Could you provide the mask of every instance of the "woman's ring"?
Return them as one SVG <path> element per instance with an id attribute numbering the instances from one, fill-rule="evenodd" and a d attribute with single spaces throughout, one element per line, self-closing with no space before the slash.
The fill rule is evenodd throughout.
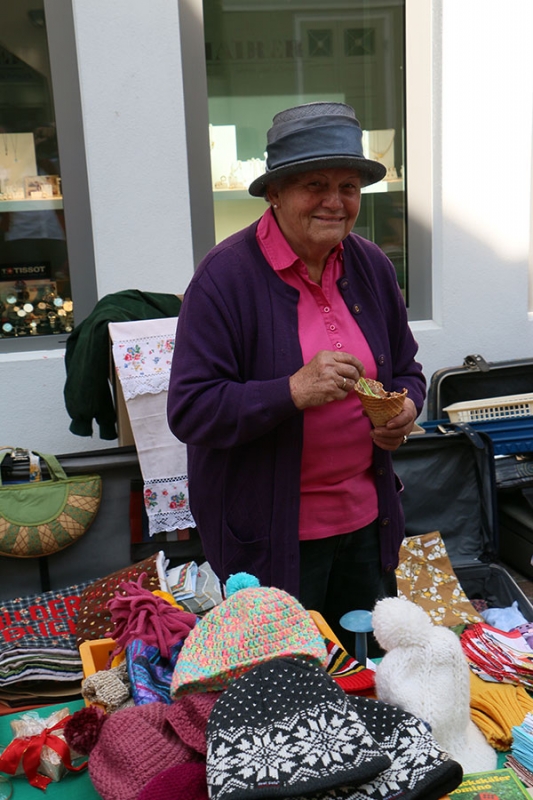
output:
<path id="1" fill-rule="evenodd" d="M 346 377 L 343 377 L 343 382 L 342 387 L 341 387 L 343 391 L 346 391 L 346 387 L 347 383 Z"/>

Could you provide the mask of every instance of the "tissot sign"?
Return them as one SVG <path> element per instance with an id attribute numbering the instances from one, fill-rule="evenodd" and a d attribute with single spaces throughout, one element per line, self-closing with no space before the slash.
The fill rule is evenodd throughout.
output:
<path id="1" fill-rule="evenodd" d="M 20 263 L 16 264 L 0 265 L 0 281 L 10 281 L 34 279 L 45 279 L 50 278 L 50 263 L 37 264 L 27 263 Z"/>

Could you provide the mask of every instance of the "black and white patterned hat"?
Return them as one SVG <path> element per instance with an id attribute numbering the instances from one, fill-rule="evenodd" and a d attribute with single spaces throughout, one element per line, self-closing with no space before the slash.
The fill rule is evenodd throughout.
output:
<path id="1" fill-rule="evenodd" d="M 211 800 L 249 800 L 272 797 L 315 800 L 378 800 L 401 796 L 403 800 L 436 800 L 459 785 L 462 779 L 462 768 L 442 752 L 423 723 L 400 709 L 368 698 L 348 697 L 322 667 L 299 659 L 281 658 L 263 663 L 235 680 L 217 700 L 209 718 L 207 728 L 207 783 Z"/>

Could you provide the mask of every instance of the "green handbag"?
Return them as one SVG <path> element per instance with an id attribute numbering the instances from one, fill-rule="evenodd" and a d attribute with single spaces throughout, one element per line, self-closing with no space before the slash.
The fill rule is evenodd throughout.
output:
<path id="1" fill-rule="evenodd" d="M 50 479 L 3 485 L 0 471 L 0 555 L 23 558 L 45 556 L 66 548 L 85 533 L 93 521 L 100 505 L 102 482 L 100 475 L 83 475 L 68 477 L 55 456 L 34 452 L 47 466 Z M 0 466 L 6 453 L 0 455 Z"/>

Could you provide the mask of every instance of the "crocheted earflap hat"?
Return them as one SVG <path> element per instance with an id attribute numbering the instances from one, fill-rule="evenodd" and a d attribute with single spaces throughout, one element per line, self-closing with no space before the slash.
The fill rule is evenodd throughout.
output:
<path id="1" fill-rule="evenodd" d="M 376 693 L 380 700 L 400 707 L 427 723 L 439 745 L 469 773 L 496 769 L 497 755 L 470 717 L 470 695 L 469 668 L 458 637 L 450 629 L 434 625 L 429 616 L 420 606 L 401 598 L 386 598 L 377 602 L 372 615 L 374 634 L 379 644 L 387 652 L 376 668 Z"/>
<path id="2" fill-rule="evenodd" d="M 173 699 L 185 693 L 225 690 L 232 681 L 254 666 L 270 659 L 287 656 L 301 657 L 325 666 L 327 655 L 325 642 L 308 611 L 292 595 L 277 587 L 261 587 L 257 579 L 245 573 L 237 573 L 229 578 L 226 585 L 227 599 L 209 611 L 199 621 L 186 639 L 173 672 L 170 694 Z"/>
<path id="3" fill-rule="evenodd" d="M 293 107 L 276 114 L 273 119 L 273 124 L 267 133 L 266 172 L 250 184 L 249 193 L 253 196 L 264 196 L 269 183 L 278 178 L 315 169 L 336 168 L 354 168 L 361 174 L 361 186 L 367 186 L 383 179 L 387 168 L 379 162 L 365 158 L 362 145 L 362 131 L 353 108 L 347 104 L 335 102 L 314 102 Z"/>
<path id="4" fill-rule="evenodd" d="M 206 729 L 207 747 L 207 783 L 211 800 L 239 800 L 274 797 L 290 798 L 329 790 L 342 785 L 358 786 L 371 780 L 391 765 L 391 760 L 378 746 L 347 696 L 324 669 L 315 664 L 294 658 L 280 658 L 261 663 L 237 679 L 219 697 L 210 715 Z"/>

